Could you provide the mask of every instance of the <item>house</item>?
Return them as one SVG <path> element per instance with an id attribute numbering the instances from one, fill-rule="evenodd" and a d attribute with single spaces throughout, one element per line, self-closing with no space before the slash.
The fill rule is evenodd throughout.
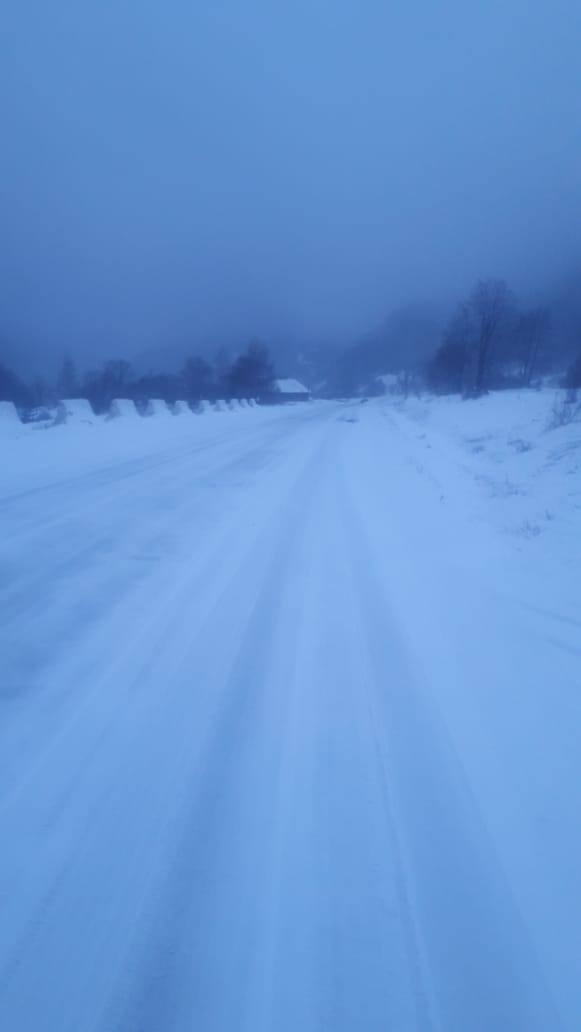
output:
<path id="1" fill-rule="evenodd" d="M 267 400 L 282 403 L 301 401 L 309 401 L 311 398 L 311 391 L 300 382 L 293 378 L 282 378 L 274 381 L 275 385 L 275 393 Z"/>

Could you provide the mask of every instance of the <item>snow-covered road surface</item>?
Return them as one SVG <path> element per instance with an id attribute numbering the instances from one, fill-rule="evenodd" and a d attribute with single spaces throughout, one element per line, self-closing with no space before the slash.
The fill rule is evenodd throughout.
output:
<path id="1" fill-rule="evenodd" d="M 172 426 L 65 428 L 15 442 L 0 501 L 2 529 L 0 744 L 0 1028 L 9 1032 L 291 1032 L 327 1029 L 337 1032 L 556 1032 L 581 1028 L 580 769 L 581 624 L 573 571 L 544 552 L 533 559 L 462 512 L 461 490 L 449 502 L 439 479 L 451 455 L 427 457 L 426 442 L 397 410 L 381 402 L 365 405 L 320 403 L 278 411 L 229 414 Z"/>

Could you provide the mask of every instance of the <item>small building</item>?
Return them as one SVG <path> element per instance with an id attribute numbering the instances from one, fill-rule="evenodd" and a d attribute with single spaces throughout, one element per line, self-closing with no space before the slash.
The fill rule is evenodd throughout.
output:
<path id="1" fill-rule="evenodd" d="M 283 403 L 301 401 L 310 401 L 312 392 L 299 381 L 293 378 L 283 378 L 275 380 L 275 391 L 272 398 L 267 399 L 279 403 Z"/>

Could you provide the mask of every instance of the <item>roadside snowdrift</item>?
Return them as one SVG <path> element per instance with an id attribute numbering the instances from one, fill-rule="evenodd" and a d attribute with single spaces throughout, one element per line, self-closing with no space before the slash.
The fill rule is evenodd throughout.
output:
<path id="1" fill-rule="evenodd" d="M 581 527 L 581 413 L 570 407 L 571 422 L 556 426 L 566 405 L 565 391 L 547 390 L 540 391 L 505 391 L 466 401 L 456 397 L 409 399 L 386 405 L 385 410 L 404 432 L 409 444 L 407 460 L 416 467 L 417 473 L 428 481 L 444 506 L 458 507 L 472 520 L 511 538 L 519 550 L 525 542 L 536 544 L 536 554 L 548 548 L 565 559 L 579 556 Z"/>

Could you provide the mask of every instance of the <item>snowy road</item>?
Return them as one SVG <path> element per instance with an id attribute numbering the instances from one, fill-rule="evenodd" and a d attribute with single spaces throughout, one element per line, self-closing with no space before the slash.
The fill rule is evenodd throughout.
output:
<path id="1" fill-rule="evenodd" d="M 581 1028 L 579 924 L 579 627 L 563 616 L 555 648 L 548 617 L 539 616 L 541 590 L 515 558 L 509 578 L 503 546 L 463 518 L 460 503 L 446 503 L 420 444 L 402 418 L 381 405 L 320 404 L 278 412 L 221 416 L 199 437 L 200 421 L 154 445 L 154 426 L 116 455 L 84 434 L 41 443 L 61 456 L 51 464 L 38 457 L 8 478 L 2 492 L 2 684 L 0 692 L 0 1028 L 13 1032 L 289 1032 L 329 1029 L 335 1032 L 554 1032 Z M 24 464 L 31 442 L 18 443 Z"/>

